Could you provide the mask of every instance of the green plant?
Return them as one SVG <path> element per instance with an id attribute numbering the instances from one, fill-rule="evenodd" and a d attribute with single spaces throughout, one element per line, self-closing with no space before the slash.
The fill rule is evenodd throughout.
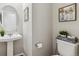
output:
<path id="1" fill-rule="evenodd" d="M 5 32 L 3 27 L 0 25 L 0 35 L 3 36 L 4 36 Z"/>
<path id="2" fill-rule="evenodd" d="M 66 37 L 70 34 L 66 31 L 60 31 L 59 34 L 64 35 L 66 35 Z"/>
<path id="3" fill-rule="evenodd" d="M 1 36 L 4 36 L 5 32 L 3 30 L 1 31 L 0 32 Z"/>

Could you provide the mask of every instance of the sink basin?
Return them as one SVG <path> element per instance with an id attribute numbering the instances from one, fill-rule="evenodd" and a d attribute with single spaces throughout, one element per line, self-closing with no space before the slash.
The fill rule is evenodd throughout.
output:
<path id="1" fill-rule="evenodd" d="M 8 35 L 9 34 L 5 35 L 2 37 L 0 35 L 0 42 L 7 42 L 17 40 L 22 38 L 23 37 L 19 34 L 14 34 Z"/>

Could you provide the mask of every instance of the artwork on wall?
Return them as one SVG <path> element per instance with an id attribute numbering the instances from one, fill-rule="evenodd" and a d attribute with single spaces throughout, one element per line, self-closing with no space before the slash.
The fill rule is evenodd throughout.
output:
<path id="1" fill-rule="evenodd" d="M 26 7 L 24 10 L 24 21 L 28 21 L 29 19 L 29 7 Z"/>
<path id="2" fill-rule="evenodd" d="M 76 3 L 70 5 L 60 8 L 59 9 L 59 22 L 65 22 L 72 21 L 76 21 L 76 15 L 77 17 L 76 13 L 77 11 L 76 7 Z"/>
<path id="3" fill-rule="evenodd" d="M 2 24 L 2 14 L 0 12 L 0 24 Z"/>

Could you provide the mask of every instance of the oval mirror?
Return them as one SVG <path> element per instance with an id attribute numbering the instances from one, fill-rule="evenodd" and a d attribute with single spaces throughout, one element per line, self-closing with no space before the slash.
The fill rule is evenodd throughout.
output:
<path id="1" fill-rule="evenodd" d="M 3 17 L 2 21 L 2 25 L 3 25 L 5 30 L 6 30 L 7 33 L 11 33 L 16 32 L 16 26 L 17 14 L 15 8 L 14 8 L 11 6 L 4 6 L 2 10 L 3 10 L 3 14 L 2 17 Z"/>

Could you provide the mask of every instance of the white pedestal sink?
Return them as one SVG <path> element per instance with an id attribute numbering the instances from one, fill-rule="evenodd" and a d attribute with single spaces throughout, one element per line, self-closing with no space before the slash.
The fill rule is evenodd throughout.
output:
<path id="1" fill-rule="evenodd" d="M 14 34 L 10 35 L 4 35 L 2 38 L 0 35 L 0 42 L 7 42 L 7 56 L 13 56 L 13 41 L 21 39 L 23 37 L 19 34 Z"/>

